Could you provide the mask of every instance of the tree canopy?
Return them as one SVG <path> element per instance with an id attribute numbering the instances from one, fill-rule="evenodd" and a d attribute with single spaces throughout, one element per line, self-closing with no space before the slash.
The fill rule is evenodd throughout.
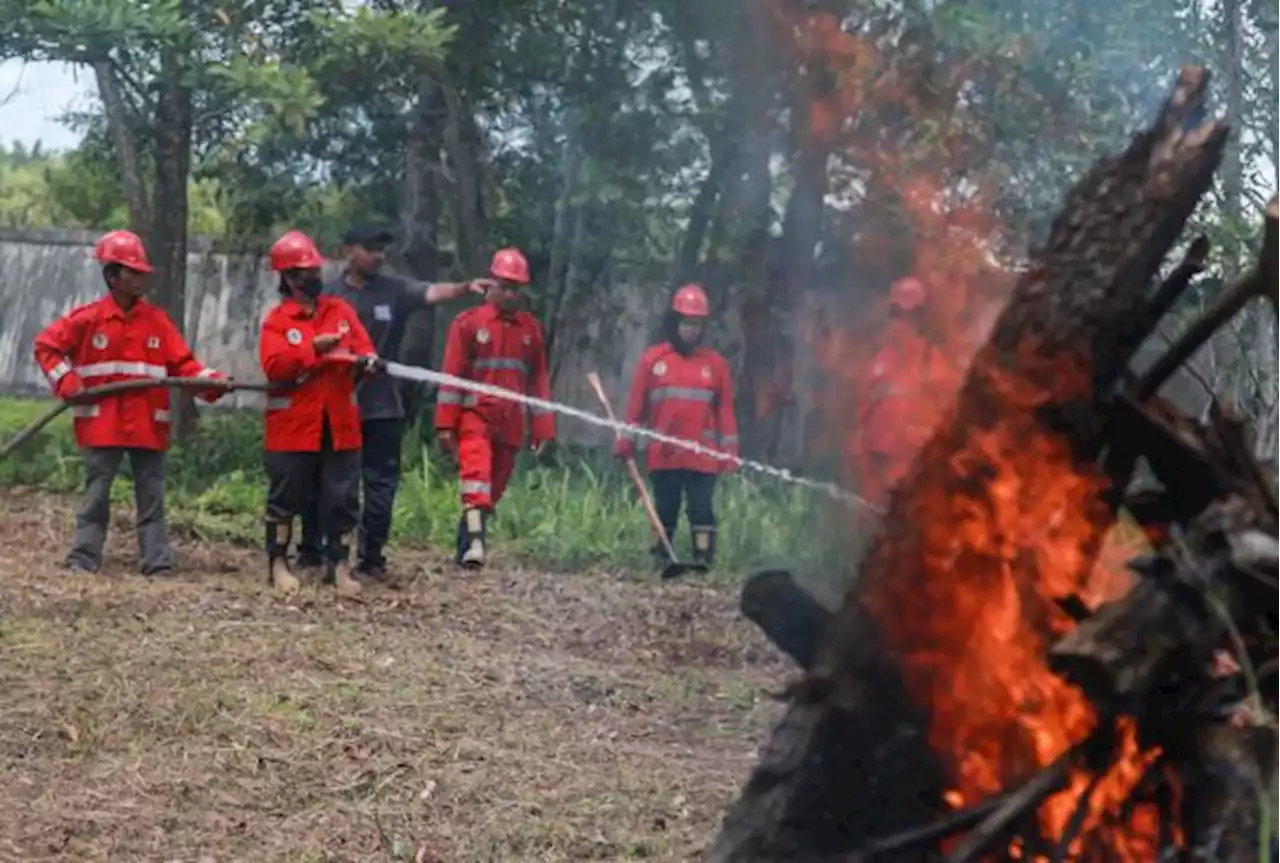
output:
<path id="1" fill-rule="evenodd" d="M 533 262 L 536 309 L 546 322 L 555 367 L 559 340 L 575 340 L 618 312 L 618 293 L 638 285 L 660 294 L 688 279 L 706 285 L 739 377 L 752 452 L 774 454 L 796 390 L 795 341 L 814 338 L 802 320 L 813 303 L 857 320 L 931 248 L 955 256 L 955 231 L 972 233 L 974 247 L 1008 265 L 1043 232 L 1068 181 L 1148 118 L 1180 62 L 1204 62 L 1216 72 L 1220 103 L 1238 132 L 1212 201 L 1197 217 L 1227 277 L 1247 260 L 1261 203 L 1274 192 L 1277 170 L 1277 16 L 1264 2 L 1172 0 L 1067 4 L 1054 0 L 581 0 L 370 0 L 360 5 L 329 0 L 0 0 L 0 56 L 71 62 L 92 69 L 101 101 L 96 111 L 70 118 L 86 135 L 77 151 L 55 154 L 14 148 L 1 159 L 0 223 L 136 227 L 148 235 L 170 308 L 181 308 L 186 233 L 208 234 L 232 246 L 257 249 L 289 225 L 331 242 L 351 219 L 381 220 L 399 227 L 398 257 L 422 279 L 478 273 L 495 244 L 518 244 Z M 1251 345 L 1262 322 L 1244 322 L 1241 339 Z"/>

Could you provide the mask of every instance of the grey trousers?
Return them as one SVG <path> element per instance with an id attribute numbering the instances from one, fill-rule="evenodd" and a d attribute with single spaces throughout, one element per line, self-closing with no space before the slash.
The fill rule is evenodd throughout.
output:
<path id="1" fill-rule="evenodd" d="M 110 489 L 127 453 L 135 484 L 136 530 L 144 575 L 170 569 L 174 563 L 168 539 L 164 510 L 166 453 L 159 451 L 130 448 L 88 448 L 83 450 L 83 461 L 86 479 L 84 500 L 77 513 L 73 546 L 66 565 L 96 571 L 102 563 L 102 554 L 110 517 Z"/>

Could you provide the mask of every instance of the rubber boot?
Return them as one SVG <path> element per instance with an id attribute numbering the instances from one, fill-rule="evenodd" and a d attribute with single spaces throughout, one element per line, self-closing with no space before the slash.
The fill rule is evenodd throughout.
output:
<path id="1" fill-rule="evenodd" d="M 349 561 L 350 554 L 348 545 L 343 537 L 332 537 L 328 548 L 329 562 L 328 580 L 340 595 L 351 596 L 359 594 L 361 590 L 361 584 L 353 577 Z"/>
<path id="2" fill-rule="evenodd" d="M 483 567 L 485 560 L 485 514 L 483 510 L 476 508 L 468 508 L 463 512 L 461 526 L 463 541 L 460 545 L 459 564 L 468 569 L 479 569 Z"/>
<path id="3" fill-rule="evenodd" d="M 692 528 L 693 560 L 695 564 L 710 568 L 714 561 L 715 553 L 715 529 L 699 528 Z"/>
<path id="4" fill-rule="evenodd" d="M 292 520 L 272 518 L 266 519 L 266 548 L 268 556 L 268 567 L 269 581 L 276 590 L 283 594 L 292 594 L 300 588 L 300 582 L 290 569 L 287 554 L 291 538 Z"/>
<path id="5" fill-rule="evenodd" d="M 468 546 L 468 534 L 466 524 L 465 512 L 459 516 L 455 545 L 455 563 L 461 565 L 463 556 Z"/>

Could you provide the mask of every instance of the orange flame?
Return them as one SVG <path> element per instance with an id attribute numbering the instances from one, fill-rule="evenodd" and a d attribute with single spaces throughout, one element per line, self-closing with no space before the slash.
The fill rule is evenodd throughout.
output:
<path id="1" fill-rule="evenodd" d="M 1108 521 L 1100 511 L 1104 479 L 1076 464 L 1066 442 L 1044 427 L 1036 409 L 1088 386 L 1087 364 L 1078 356 L 1056 358 L 1057 385 L 1051 393 L 979 354 L 968 371 L 969 396 L 985 408 L 959 439 L 924 449 L 895 520 L 915 531 L 912 553 L 868 563 L 860 590 L 902 666 L 907 690 L 930 714 L 928 738 L 952 775 L 947 803 L 959 808 L 1017 786 L 1091 733 L 1098 719 L 1088 698 L 1048 670 L 1045 652 L 1073 624 L 1054 599 L 1075 593 L 1091 606 L 1118 597 L 1130 588 L 1123 545 L 1105 545 L 1096 566 L 1089 566 Z M 928 287 L 923 332 L 948 360 L 911 388 L 910 409 L 927 427 L 935 427 L 951 404 L 1013 278 L 991 258 L 1001 228 L 978 191 L 959 194 L 953 168 L 964 156 L 962 124 L 955 121 L 962 70 L 951 69 L 952 95 L 923 88 L 866 38 L 845 32 L 833 14 L 789 15 L 778 6 L 776 23 L 799 68 L 824 65 L 836 72 L 834 87 L 808 95 L 809 135 L 816 146 L 837 148 L 868 177 L 863 188 L 882 196 L 899 219 L 878 236 L 859 236 L 854 246 L 905 244 L 911 273 Z M 1154 809 L 1140 806 L 1118 825 L 1114 815 L 1158 753 L 1140 751 L 1134 727 L 1124 724 L 1114 766 L 1097 784 L 1082 833 L 1118 860 L 1154 860 L 1159 827 Z M 867 366 L 860 340 L 829 331 L 813 346 L 835 381 L 836 411 L 847 417 L 848 395 Z M 1051 841 L 1062 836 L 1090 777 L 1077 771 L 1067 789 L 1049 798 L 1039 810 L 1041 831 Z M 874 120 L 893 117 L 902 135 L 889 135 Z M 859 449 L 845 421 L 846 453 Z M 1025 843 L 1018 843 L 1007 855 L 1023 858 Z M 1027 345 L 1027 361 L 1046 362 Z M 906 221 L 909 238 L 891 226 Z"/>

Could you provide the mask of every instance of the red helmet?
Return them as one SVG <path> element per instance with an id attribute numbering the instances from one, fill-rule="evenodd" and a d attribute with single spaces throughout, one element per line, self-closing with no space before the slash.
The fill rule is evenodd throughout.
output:
<path id="1" fill-rule="evenodd" d="M 925 287 L 921 281 L 913 277 L 905 277 L 894 282 L 891 287 L 891 302 L 894 307 L 905 311 L 909 311 L 917 308 L 925 302 L 927 298 Z"/>
<path id="2" fill-rule="evenodd" d="M 277 271 L 318 268 L 323 265 L 325 259 L 321 255 L 313 240 L 306 234 L 296 230 L 291 230 L 279 238 L 269 249 L 269 261 L 272 270 Z"/>
<path id="3" fill-rule="evenodd" d="M 103 235 L 97 242 L 94 249 L 94 258 L 103 264 L 118 264 L 132 270 L 148 273 L 153 271 L 144 246 L 140 238 L 135 234 L 126 230 L 116 230 Z"/>
<path id="4" fill-rule="evenodd" d="M 688 284 L 679 288 L 674 295 L 671 306 L 672 310 L 681 315 L 691 317 L 707 317 L 709 313 L 709 302 L 704 290 L 697 284 Z"/>
<path id="5" fill-rule="evenodd" d="M 526 285 L 529 281 L 529 269 L 527 261 L 523 254 L 517 249 L 513 247 L 497 250 L 492 259 L 490 272 L 493 276 Z"/>

